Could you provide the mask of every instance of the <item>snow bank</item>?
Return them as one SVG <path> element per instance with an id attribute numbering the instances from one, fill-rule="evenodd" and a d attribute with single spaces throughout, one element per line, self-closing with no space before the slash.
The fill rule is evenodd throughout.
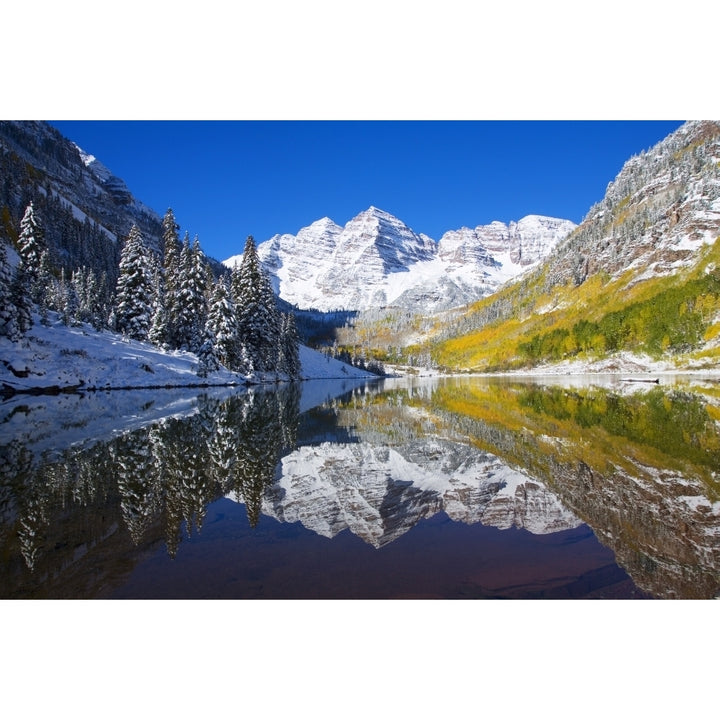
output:
<path id="1" fill-rule="evenodd" d="M 306 346 L 300 345 L 301 378 L 305 380 L 318 379 L 358 379 L 377 378 L 377 376 L 327 356 Z"/>
<path id="2" fill-rule="evenodd" d="M 85 324 L 75 327 L 65 326 L 54 313 L 50 313 L 51 323 L 43 326 L 36 315 L 32 328 L 21 342 L 14 343 L 5 337 L 0 337 L 0 385 L 7 394 L 46 389 L 70 390 L 75 389 L 92 390 L 130 388 L 156 388 L 229 385 L 245 385 L 283 380 L 275 374 L 258 374 L 247 376 L 222 369 L 204 378 L 197 376 L 198 360 L 196 354 L 180 351 L 166 352 L 150 344 L 132 340 L 110 331 L 100 332 Z M 302 379 L 367 378 L 374 376 L 301 346 Z"/>

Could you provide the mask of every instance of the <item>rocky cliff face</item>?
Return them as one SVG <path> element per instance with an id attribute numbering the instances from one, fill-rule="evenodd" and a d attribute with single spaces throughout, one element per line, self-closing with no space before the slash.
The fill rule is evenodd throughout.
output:
<path id="1" fill-rule="evenodd" d="M 465 228 L 445 233 L 440 240 L 438 246 L 438 255 L 452 265 L 459 265 L 467 263 L 500 267 L 505 263 L 525 268 L 533 265 L 546 258 L 552 249 L 575 228 L 574 223 L 564 220 L 535 215 L 529 215 L 517 222 L 506 224 L 496 221 L 484 226 L 478 226 L 473 229 Z"/>
<path id="2" fill-rule="evenodd" d="M 698 121 L 687 123 L 651 149 L 628 160 L 614 181 L 609 184 L 605 198 L 590 209 L 585 219 L 574 233 L 558 246 L 556 253 L 549 260 L 551 267 L 551 282 L 557 283 L 572 279 L 578 284 L 601 270 L 613 276 L 631 269 L 638 279 L 658 275 L 667 275 L 692 262 L 701 246 L 714 242 L 720 234 L 720 122 Z"/>
<path id="3" fill-rule="evenodd" d="M 433 312 L 468 303 L 495 291 L 497 287 L 541 261 L 576 226 L 569 221 L 532 215 L 507 225 L 497 222 L 472 229 L 466 228 L 445 233 L 438 243 L 425 235 L 416 233 L 391 214 L 371 206 L 341 227 L 328 218 L 321 219 L 294 235 L 279 235 L 259 244 L 258 253 L 265 267 L 273 276 L 276 290 L 281 298 L 301 308 L 312 308 L 324 311 L 339 310 L 365 310 L 390 306 L 397 306 L 420 311 Z M 242 256 L 233 256 L 224 263 L 233 266 Z"/>

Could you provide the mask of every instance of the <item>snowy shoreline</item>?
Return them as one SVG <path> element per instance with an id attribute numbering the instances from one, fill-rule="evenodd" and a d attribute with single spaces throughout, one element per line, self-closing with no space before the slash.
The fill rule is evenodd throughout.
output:
<path id="1" fill-rule="evenodd" d="M 197 375 L 198 359 L 195 354 L 183 351 L 165 351 L 151 344 L 132 340 L 110 331 L 98 332 L 88 325 L 66 326 L 56 316 L 45 326 L 36 316 L 34 325 L 22 341 L 14 343 L 5 337 L 0 337 L 0 398 L 5 399 L 18 395 L 56 395 L 64 393 L 85 393 L 115 390 L 167 390 L 185 388 L 249 387 L 286 383 L 290 379 L 277 373 L 257 373 L 246 375 L 221 369 L 204 378 Z M 387 367 L 394 377 L 445 377 L 456 376 L 545 378 L 555 382 L 593 378 L 610 382 L 680 378 L 704 379 L 710 382 L 720 382 L 720 367 L 676 367 L 669 363 L 626 352 L 603 360 L 567 362 L 514 371 L 483 373 L 456 372 L 446 373 L 425 368 Z M 301 380 L 371 380 L 379 377 L 346 364 L 305 346 L 300 346 Z"/>
<path id="2" fill-rule="evenodd" d="M 45 326 L 37 316 L 32 328 L 20 342 L 12 342 L 6 337 L 0 337 L 0 396 L 5 399 L 20 394 L 35 395 L 116 390 L 156 390 L 186 388 L 248 387 L 289 382 L 289 377 L 276 373 L 256 373 L 245 375 L 222 368 L 206 377 L 198 376 L 198 357 L 193 353 L 182 351 L 165 351 L 149 343 L 132 340 L 110 331 L 98 332 L 88 325 L 66 326 L 51 313 L 51 322 Z M 378 376 L 353 367 L 301 345 L 300 350 L 301 369 L 300 380 L 345 379 L 372 379 Z"/>
<path id="3" fill-rule="evenodd" d="M 565 379 L 606 379 L 610 381 L 631 383 L 635 382 L 644 383 L 681 378 L 703 379 L 712 382 L 720 382 L 720 367 L 696 366 L 689 365 L 678 367 L 668 362 L 655 360 L 645 355 L 624 352 L 601 360 L 585 361 L 572 360 L 555 364 L 512 370 L 486 372 L 462 370 L 447 373 L 427 368 L 410 368 L 402 366 L 386 366 L 386 369 L 397 377 L 414 377 L 418 378 L 443 377 L 518 378 L 526 378 L 534 380 L 545 379 L 559 383 Z"/>

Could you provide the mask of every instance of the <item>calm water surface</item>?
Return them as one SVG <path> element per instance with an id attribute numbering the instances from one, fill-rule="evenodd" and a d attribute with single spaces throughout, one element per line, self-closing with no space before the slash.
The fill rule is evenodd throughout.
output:
<path id="1" fill-rule="evenodd" d="M 712 382 L 633 384 L 596 378 L 569 384 L 513 379 L 450 378 L 386 380 L 364 386 L 327 382 L 243 392 L 227 390 L 198 395 L 178 391 L 105 393 L 11 400 L 0 407 L 0 597 L 15 598 L 713 598 L 720 589 L 720 388 Z"/>

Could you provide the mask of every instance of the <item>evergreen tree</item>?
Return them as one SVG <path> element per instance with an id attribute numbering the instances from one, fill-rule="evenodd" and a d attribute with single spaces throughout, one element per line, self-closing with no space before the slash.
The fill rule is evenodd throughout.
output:
<path id="1" fill-rule="evenodd" d="M 283 313 L 281 316 L 281 330 L 279 348 L 278 371 L 285 373 L 292 379 L 299 379 L 301 371 L 301 366 L 299 354 L 299 341 L 294 313 Z"/>
<path id="2" fill-rule="evenodd" d="M 10 298 L 10 302 L 14 309 L 14 321 L 11 326 L 8 336 L 15 342 L 19 341 L 27 332 L 31 328 L 33 323 L 32 316 L 32 304 L 30 294 L 31 279 L 25 264 L 21 261 L 17 266 L 11 287 Z"/>
<path id="3" fill-rule="evenodd" d="M 199 239 L 196 235 L 193 243 L 191 256 L 192 260 L 191 273 L 191 281 L 193 293 L 195 318 L 194 330 L 201 343 L 204 341 L 205 327 L 207 320 L 209 290 L 212 286 L 212 274 L 200 245 Z"/>
<path id="4" fill-rule="evenodd" d="M 207 314 L 207 305 L 205 297 L 206 273 L 204 257 L 196 236 L 192 247 L 187 236 L 180 255 L 180 267 L 177 311 L 177 338 L 178 346 L 196 353 L 203 341 L 204 330 Z"/>
<path id="5" fill-rule="evenodd" d="M 246 348 L 254 369 L 261 371 L 275 371 L 277 364 L 280 335 L 280 320 L 276 301 L 268 275 L 261 267 L 253 237 L 249 236 L 246 243 L 241 264 L 233 272 L 231 289 L 237 310 L 239 336 Z"/>
<path id="6" fill-rule="evenodd" d="M 116 329 L 134 339 L 143 340 L 147 339 L 152 315 L 153 293 L 153 272 L 152 261 L 139 228 L 133 224 L 123 248 L 120 263 L 120 272 L 117 283 L 115 309 Z"/>
<path id="7" fill-rule="evenodd" d="M 163 270 L 158 266 L 155 270 L 153 307 L 150 327 L 148 333 L 148 338 L 150 342 L 159 347 L 169 348 L 168 338 L 169 337 L 167 312 L 165 308 L 165 294 L 163 291 Z"/>
<path id="8" fill-rule="evenodd" d="M 94 271 L 88 267 L 82 267 L 74 271 L 71 280 L 71 285 L 74 289 L 78 304 L 74 319 L 79 322 L 90 323 L 96 329 L 102 329 L 105 323 L 106 305 L 106 288 L 103 279 L 99 281 Z"/>
<path id="9" fill-rule="evenodd" d="M 38 298 L 38 310 L 43 324 L 48 324 L 48 310 L 53 307 L 56 284 L 55 278 L 52 273 L 49 256 L 49 251 L 46 249 L 41 252 L 38 273 L 37 283 L 41 291 Z"/>
<path id="10" fill-rule="evenodd" d="M 64 316 L 68 298 L 68 284 L 66 280 L 65 272 L 64 268 L 60 268 L 60 276 L 53 285 L 52 289 L 49 296 L 49 304 L 50 308 L 56 311 L 59 315 Z"/>
<path id="11" fill-rule="evenodd" d="M 16 316 L 16 309 L 12 300 L 13 273 L 7 257 L 7 247 L 4 241 L 0 240 L 0 335 L 11 336 L 15 334 Z"/>
<path id="12" fill-rule="evenodd" d="M 220 363 L 230 370 L 235 370 L 237 365 L 238 333 L 235 305 L 230 295 L 225 279 L 221 276 L 216 283 L 210 305 L 206 327 L 206 333 L 214 339 L 215 350 Z"/>
<path id="13" fill-rule="evenodd" d="M 181 246 L 178 235 L 179 226 L 175 219 L 172 209 L 168 209 L 163 219 L 163 248 L 164 252 L 163 267 L 163 291 L 162 295 L 166 327 L 164 340 L 170 347 L 175 348 L 179 347 L 177 328 L 178 326 L 179 300 L 178 296 L 180 280 L 179 275 L 179 267 Z"/>
<path id="14" fill-rule="evenodd" d="M 80 302 L 75 283 L 75 274 L 74 272 L 69 283 L 63 283 L 64 295 L 64 301 L 62 311 L 62 320 L 65 325 L 76 325 L 79 312 Z"/>
<path id="15" fill-rule="evenodd" d="M 163 303 L 163 297 L 158 293 L 155 297 L 150 327 L 148 333 L 148 340 L 155 345 L 159 347 L 165 348 L 170 347 L 166 341 L 167 335 L 168 316 Z"/>
<path id="16" fill-rule="evenodd" d="M 197 351 L 198 357 L 198 363 L 197 376 L 205 378 L 210 374 L 219 370 L 220 366 L 215 350 L 212 338 L 208 336 Z"/>
<path id="17" fill-rule="evenodd" d="M 21 262 L 24 266 L 25 279 L 29 290 L 32 302 L 39 302 L 43 289 L 38 282 L 42 254 L 45 249 L 45 232 L 31 202 L 27 207 L 20 224 L 20 233 L 18 239 L 18 245 Z"/>
<path id="18" fill-rule="evenodd" d="M 113 302 L 110 291 L 110 285 L 107 274 L 103 272 L 99 277 L 97 281 L 96 301 L 97 317 L 96 315 L 97 324 L 93 323 L 95 329 L 100 330 L 106 327 L 112 327 L 109 318 Z"/>

